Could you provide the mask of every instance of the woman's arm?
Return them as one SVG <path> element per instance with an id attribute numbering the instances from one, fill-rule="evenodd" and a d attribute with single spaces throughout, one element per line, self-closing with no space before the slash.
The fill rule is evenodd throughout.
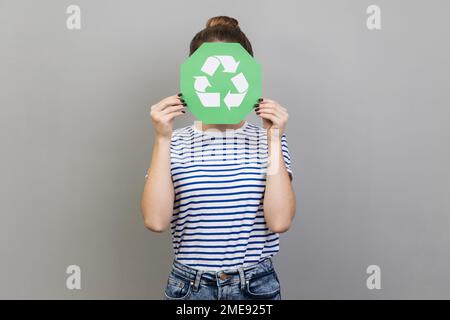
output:
<path id="1" fill-rule="evenodd" d="M 294 217 L 296 209 L 296 204 L 294 191 L 291 183 L 291 179 L 287 170 L 282 151 L 281 135 L 272 129 L 268 129 L 269 162 L 266 178 L 266 187 L 264 197 L 264 213 L 267 225 L 274 232 L 281 233 L 288 230 Z"/>
<path id="2" fill-rule="evenodd" d="M 170 169 L 170 147 L 174 118 L 185 113 L 185 105 L 184 100 L 175 95 L 164 99 L 158 103 L 152 106 L 150 114 L 155 128 L 155 135 L 150 166 L 147 172 L 147 176 L 141 200 L 141 210 L 146 227 L 155 232 L 161 232 L 166 230 L 170 225 L 171 218 L 173 213 L 174 191 Z"/>
<path id="3" fill-rule="evenodd" d="M 288 230 L 295 216 L 296 206 L 295 194 L 291 183 L 291 179 L 287 170 L 282 151 L 282 137 L 288 117 L 287 110 L 274 101 L 267 99 L 263 99 L 255 109 L 256 113 L 263 119 L 263 124 L 267 131 L 268 150 L 269 154 L 266 181 L 266 185 L 263 206 L 266 223 L 270 230 L 277 233 L 281 233 Z"/>

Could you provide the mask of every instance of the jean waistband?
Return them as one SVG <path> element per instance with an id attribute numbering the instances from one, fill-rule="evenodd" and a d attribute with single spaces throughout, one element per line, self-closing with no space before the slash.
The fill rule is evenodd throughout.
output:
<path id="1" fill-rule="evenodd" d="M 172 272 L 177 274 L 190 280 L 192 286 L 194 291 L 198 289 L 202 277 L 207 277 L 211 279 L 216 279 L 224 274 L 231 276 L 235 275 L 239 275 L 241 287 L 244 287 L 247 281 L 252 277 L 272 272 L 274 268 L 273 266 L 273 262 L 271 257 L 266 257 L 255 264 L 245 267 L 232 268 L 228 269 L 224 269 L 217 271 L 206 270 L 198 269 L 193 268 L 178 261 L 175 258 L 172 265 Z"/>

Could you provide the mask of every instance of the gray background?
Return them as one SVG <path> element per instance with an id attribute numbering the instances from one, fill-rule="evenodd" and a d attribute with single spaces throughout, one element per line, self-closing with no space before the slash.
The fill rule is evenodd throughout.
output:
<path id="1" fill-rule="evenodd" d="M 449 57 L 449 1 L 334 1 L 196 1 L 124 1 L 50 0 L 36 1 L 0 0 L 0 298 L 96 298 L 161 299 L 172 257 L 169 233 L 153 234 L 145 228 L 139 210 L 144 174 L 149 163 L 153 132 L 148 114 L 150 105 L 164 97 L 178 92 L 178 68 L 187 56 L 189 42 L 210 16 L 224 14 L 236 17 L 253 44 L 256 58 L 264 67 L 264 96 L 277 100 L 289 109 L 290 117 L 287 133 L 293 160 L 295 189 L 298 197 L 298 210 L 294 225 L 282 238 L 281 249 L 275 260 L 285 299 L 309 299 L 450 298 L 449 255 L 450 194 Z M 382 8 L 382 31 L 369 31 L 366 27 L 366 7 L 375 3 Z M 70 32 L 66 27 L 66 7 L 71 4 L 80 5 L 82 12 L 82 30 Z M 82 268 L 82 290 L 66 290 L 66 266 L 76 264 Z M 366 267 L 372 264 L 380 265 L 382 273 L 382 290 L 368 290 L 366 286 Z M 176 127 L 192 123 L 191 117 L 176 121 Z"/>

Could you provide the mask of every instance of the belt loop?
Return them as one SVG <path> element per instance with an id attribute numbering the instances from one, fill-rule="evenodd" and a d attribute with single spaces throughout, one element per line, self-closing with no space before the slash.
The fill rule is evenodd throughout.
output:
<path id="1" fill-rule="evenodd" d="M 197 291 L 200 284 L 201 277 L 203 273 L 203 270 L 197 270 L 196 273 L 195 279 L 193 283 L 191 281 L 191 285 L 193 286 L 193 291 Z"/>
<path id="2" fill-rule="evenodd" d="M 245 287 L 246 282 L 244 269 L 241 267 L 238 268 L 240 279 L 240 285 L 242 291 L 243 289 L 244 291 Z"/>
<path id="3" fill-rule="evenodd" d="M 269 268 L 273 268 L 274 267 L 272 258 L 270 257 L 268 257 L 266 258 L 269 265 Z"/>

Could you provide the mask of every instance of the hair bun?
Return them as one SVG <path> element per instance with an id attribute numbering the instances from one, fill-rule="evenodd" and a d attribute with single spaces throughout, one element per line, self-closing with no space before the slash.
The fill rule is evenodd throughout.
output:
<path id="1" fill-rule="evenodd" d="M 239 28 L 239 25 L 238 20 L 231 17 L 225 16 L 217 16 L 211 18 L 206 22 L 206 26 L 207 28 L 219 26 L 233 28 Z"/>

